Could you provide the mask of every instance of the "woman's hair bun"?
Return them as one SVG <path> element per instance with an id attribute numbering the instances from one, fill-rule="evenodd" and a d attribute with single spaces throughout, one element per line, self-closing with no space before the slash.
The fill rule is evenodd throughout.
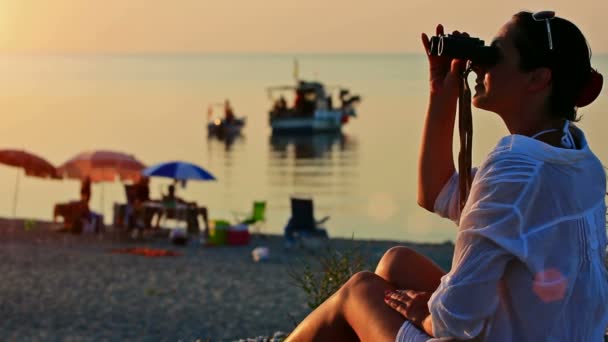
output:
<path id="1" fill-rule="evenodd" d="M 583 88 L 576 102 L 576 107 L 583 107 L 588 105 L 594 101 L 599 95 L 602 89 L 603 83 L 603 77 L 596 69 L 591 69 L 591 75 L 586 84 Z"/>

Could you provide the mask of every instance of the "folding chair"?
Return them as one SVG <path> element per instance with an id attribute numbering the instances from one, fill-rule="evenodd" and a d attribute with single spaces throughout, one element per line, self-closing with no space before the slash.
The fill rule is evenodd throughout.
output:
<path id="1" fill-rule="evenodd" d="M 327 216 L 318 221 L 314 217 L 314 207 L 312 199 L 304 198 L 291 198 L 291 209 L 292 215 L 285 228 L 286 247 L 292 247 L 297 241 L 303 237 L 324 238 L 328 237 L 327 231 L 321 225 L 331 218 Z"/>
<path id="2" fill-rule="evenodd" d="M 235 218 L 238 223 L 243 224 L 254 227 L 255 233 L 259 233 L 266 220 L 265 214 L 266 210 L 266 201 L 254 201 L 253 204 L 252 212 L 244 218 L 237 213 L 234 213 Z"/>

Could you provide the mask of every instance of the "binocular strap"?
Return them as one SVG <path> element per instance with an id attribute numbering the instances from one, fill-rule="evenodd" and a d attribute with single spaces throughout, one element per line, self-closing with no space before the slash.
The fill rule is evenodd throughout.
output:
<path id="1" fill-rule="evenodd" d="M 460 206 L 461 212 L 467 200 L 470 190 L 472 182 L 471 168 L 472 158 L 472 136 L 473 132 L 471 102 L 471 91 L 468 84 L 467 78 L 472 68 L 468 67 L 461 75 L 462 76 L 460 85 L 458 111 L 459 109 L 459 119 L 460 149 L 458 159 Z"/>

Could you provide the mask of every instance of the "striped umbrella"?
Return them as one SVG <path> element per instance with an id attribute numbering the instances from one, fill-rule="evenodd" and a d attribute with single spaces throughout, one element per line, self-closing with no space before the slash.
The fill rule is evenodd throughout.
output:
<path id="1" fill-rule="evenodd" d="M 141 172 L 146 166 L 133 156 L 129 154 L 113 151 L 98 150 L 80 153 L 64 163 L 58 169 L 60 174 L 66 178 L 85 180 L 88 176 L 92 182 L 114 181 L 118 178 L 123 181 L 127 180 L 136 181 L 141 177 Z"/>
<path id="2" fill-rule="evenodd" d="M 142 174 L 146 176 L 152 176 L 170 178 L 183 181 L 190 180 L 217 180 L 212 174 L 201 167 L 191 163 L 178 161 L 171 161 L 154 165 L 142 171 Z"/>
<path id="3" fill-rule="evenodd" d="M 117 178 L 123 181 L 138 181 L 141 177 L 141 172 L 146 166 L 132 155 L 120 152 L 103 150 L 83 152 L 75 156 L 58 167 L 58 172 L 63 178 L 78 179 L 82 181 L 89 180 L 95 183 L 106 182 L 114 182 Z M 100 211 L 104 213 L 104 187 L 102 183 L 100 201 Z"/>

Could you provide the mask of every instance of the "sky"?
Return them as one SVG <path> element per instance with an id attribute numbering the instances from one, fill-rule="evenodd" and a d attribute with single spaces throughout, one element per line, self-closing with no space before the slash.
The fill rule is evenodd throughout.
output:
<path id="1" fill-rule="evenodd" d="M 463 30 L 489 41 L 503 23 L 519 10 L 533 11 L 550 9 L 578 25 L 586 35 L 594 53 L 608 54 L 608 21 L 605 16 L 608 11 L 608 0 L 556 0 L 552 1 L 530 0 L 465 0 L 461 1 L 419 0 L 213 0 L 0 0 L 0 53 L 81 53 L 86 54 L 129 53 L 286 52 L 354 52 L 371 53 L 394 52 L 421 52 L 420 32 L 433 33 L 436 23 L 443 23 L 448 30 Z"/>

